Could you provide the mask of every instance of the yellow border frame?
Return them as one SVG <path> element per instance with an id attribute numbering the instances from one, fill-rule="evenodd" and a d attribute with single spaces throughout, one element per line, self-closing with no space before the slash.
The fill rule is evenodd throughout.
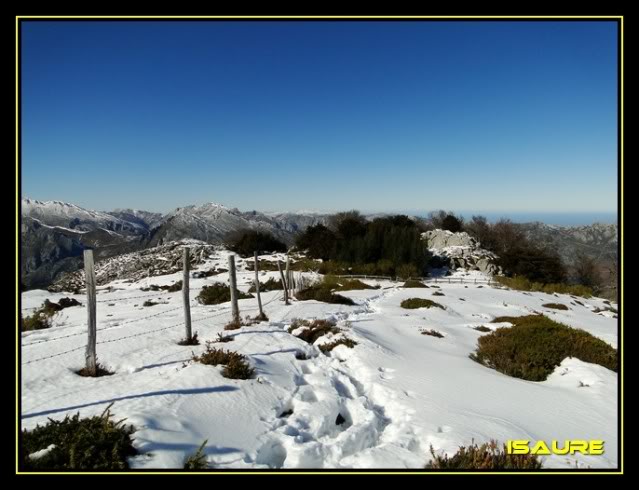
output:
<path id="1" fill-rule="evenodd" d="M 297 19 L 383 19 L 387 20 L 408 19 L 446 19 L 450 20 L 467 19 L 512 19 L 589 19 L 596 20 L 600 19 L 619 20 L 620 37 L 619 56 L 619 117 L 620 197 L 620 239 L 621 255 L 619 260 L 620 274 L 620 304 L 623 304 L 623 167 L 624 160 L 623 143 L 624 138 L 623 127 L 624 118 L 623 105 L 623 86 L 624 41 L 623 16 L 437 16 L 249 16 L 116 16 L 18 16 L 16 18 L 16 85 L 15 89 L 16 119 L 16 251 L 19 246 L 19 214 L 20 204 L 18 200 L 19 192 L 19 105 L 18 100 L 20 79 L 18 71 L 19 65 L 19 24 L 22 19 L 199 19 L 267 19 L 274 20 Z M 624 475 L 624 427 L 623 420 L 624 370 L 622 365 L 621 373 L 620 416 L 620 460 L 619 472 L 574 470 L 570 471 L 534 472 L 444 472 L 388 470 L 380 471 L 289 471 L 223 471 L 215 472 L 153 471 L 113 472 L 19 472 L 19 424 L 16 425 L 16 475 L 25 475 L 170 475 L 183 474 L 198 475 L 260 475 L 315 475 L 330 474 L 375 475 L 389 474 L 396 475 L 571 475 Z M 18 414 L 19 404 L 18 398 L 20 381 L 19 376 L 18 356 L 20 345 L 18 316 L 16 322 L 16 414 Z M 20 270 L 16 252 L 16 276 L 18 286 L 16 290 L 16 312 L 19 308 L 20 280 Z M 620 316 L 621 359 L 623 365 L 623 310 Z"/>

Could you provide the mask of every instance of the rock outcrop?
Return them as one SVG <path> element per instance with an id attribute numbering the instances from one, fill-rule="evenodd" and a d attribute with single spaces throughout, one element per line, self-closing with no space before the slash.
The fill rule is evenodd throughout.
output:
<path id="1" fill-rule="evenodd" d="M 497 256 L 493 253 L 482 248 L 480 243 L 476 239 L 465 232 L 454 233 L 446 230 L 437 229 L 423 233 L 422 237 L 427 243 L 428 248 L 434 256 L 439 258 L 443 262 L 451 269 L 458 269 L 477 270 L 490 275 L 502 274 L 501 268 L 496 264 Z"/>

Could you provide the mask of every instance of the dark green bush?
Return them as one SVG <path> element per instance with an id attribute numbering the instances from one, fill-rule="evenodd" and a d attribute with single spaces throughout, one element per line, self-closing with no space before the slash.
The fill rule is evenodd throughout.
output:
<path id="1" fill-rule="evenodd" d="M 422 282 L 418 280 L 407 280 L 403 285 L 404 288 L 428 288 L 428 286 Z"/>
<path id="2" fill-rule="evenodd" d="M 402 301 L 400 305 L 402 308 L 409 309 L 428 308 L 435 307 L 445 309 L 444 306 L 440 305 L 440 304 L 428 299 L 416 298 L 411 298 Z"/>
<path id="3" fill-rule="evenodd" d="M 545 303 L 547 304 L 543 304 L 542 307 L 553 309 L 562 310 L 569 310 L 569 309 L 566 305 L 558 303 Z"/>
<path id="4" fill-rule="evenodd" d="M 226 351 L 213 347 L 210 341 L 206 343 L 206 351 L 199 356 L 194 356 L 192 360 L 203 364 L 216 366 L 221 365 L 225 366 L 222 372 L 222 376 L 232 379 L 250 379 L 256 371 L 248 364 L 246 356 L 232 351 Z"/>
<path id="5" fill-rule="evenodd" d="M 228 248 L 243 257 L 253 256 L 256 250 L 259 254 L 277 252 L 286 252 L 287 248 L 285 244 L 277 239 L 269 233 L 253 230 L 244 230 L 246 231 L 235 232 L 226 239 Z"/>
<path id="6" fill-rule="evenodd" d="M 159 291 L 176 292 L 182 290 L 182 279 L 170 285 L 157 285 L 153 284 L 146 287 L 141 288 L 142 291 Z"/>
<path id="7" fill-rule="evenodd" d="M 283 288 L 281 280 L 273 278 L 269 278 L 266 282 L 260 282 L 260 292 L 263 292 L 277 290 L 283 290 Z M 253 293 L 256 292 L 255 284 L 253 283 L 249 290 L 249 293 Z"/>
<path id="8" fill-rule="evenodd" d="M 512 322 L 513 327 L 499 328 L 490 334 L 482 336 L 478 339 L 478 346 L 476 352 L 470 355 L 471 359 L 510 376 L 533 381 L 544 381 L 565 358 L 574 357 L 586 362 L 598 364 L 616 372 L 618 363 L 616 350 L 605 342 L 580 329 L 575 329 L 554 321 L 542 315 L 530 315 L 519 317 L 497 317 L 494 322 Z"/>
<path id="9" fill-rule="evenodd" d="M 46 299 L 41 307 L 34 311 L 33 314 L 22 319 L 21 324 L 21 331 L 28 331 L 46 329 L 52 327 L 52 317 L 59 311 L 66 308 L 81 305 L 81 303 L 74 299 L 65 297 L 61 299 L 56 303 Z"/>
<path id="10" fill-rule="evenodd" d="M 230 287 L 223 284 L 218 283 L 208 286 L 204 286 L 197 297 L 197 299 L 201 304 L 208 305 L 220 304 L 231 300 Z M 238 299 L 247 299 L 254 297 L 250 294 L 246 294 L 239 290 L 236 290 Z"/>
<path id="11" fill-rule="evenodd" d="M 475 328 L 473 329 L 484 333 L 492 331 L 491 330 L 491 329 L 487 327 L 482 325 L 482 326 L 473 327 Z"/>
<path id="12" fill-rule="evenodd" d="M 131 436 L 135 429 L 123 424 L 124 419 L 114 423 L 110 411 L 111 403 L 101 416 L 80 419 L 79 413 L 73 416 L 67 416 L 61 421 L 51 420 L 44 426 L 39 425 L 31 431 L 24 430 L 22 434 L 21 455 L 22 469 L 26 471 L 87 470 L 97 471 L 106 470 L 124 470 L 130 468 L 126 459 L 138 453 L 133 446 Z M 28 456 L 52 445 L 56 446 L 39 458 L 33 459 Z"/>
<path id="13" fill-rule="evenodd" d="M 439 291 L 436 291 L 431 295 L 436 296 L 445 296 L 445 294 Z"/>
<path id="14" fill-rule="evenodd" d="M 331 290 L 320 285 L 315 285 L 297 292 L 295 296 L 299 300 L 305 301 L 306 300 L 314 300 L 333 304 L 354 305 L 354 301 L 341 295 L 332 293 Z"/>
<path id="15" fill-rule="evenodd" d="M 574 285 L 559 283 L 551 283 L 545 284 L 538 282 L 534 282 L 522 276 L 508 277 L 494 276 L 494 279 L 501 284 L 512 289 L 523 291 L 540 292 L 544 292 L 550 294 L 558 293 L 559 294 L 569 294 L 586 298 L 590 298 L 593 294 L 592 289 L 582 285 Z"/>
<path id="16" fill-rule="evenodd" d="M 289 329 L 289 333 L 301 327 L 307 327 L 295 336 L 305 341 L 310 344 L 312 344 L 321 337 L 330 333 L 339 333 L 340 329 L 336 327 L 335 321 L 323 319 L 316 319 L 311 321 L 302 319 L 294 319 Z"/>
<path id="17" fill-rule="evenodd" d="M 473 444 L 467 447 L 461 446 L 457 452 L 451 456 L 446 455 L 442 456 L 436 455 L 431 445 L 430 451 L 432 455 L 432 459 L 425 467 L 429 469 L 451 469 L 455 470 L 460 469 L 494 470 L 536 470 L 542 468 L 542 463 L 536 455 L 516 455 L 507 453 L 505 444 L 501 448 L 496 441 L 492 440 L 490 443 L 486 443 L 479 446 Z"/>

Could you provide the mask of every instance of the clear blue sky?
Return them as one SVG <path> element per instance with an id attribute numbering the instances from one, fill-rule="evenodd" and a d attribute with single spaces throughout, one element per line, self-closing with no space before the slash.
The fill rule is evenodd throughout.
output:
<path id="1" fill-rule="evenodd" d="M 129 207 L 165 212 L 179 206 L 213 201 L 244 210 L 334 210 L 355 208 L 365 211 L 424 211 L 441 208 L 462 212 L 580 213 L 615 212 L 617 197 L 617 69 L 616 24 L 609 22 L 151 22 L 24 22 L 22 29 L 22 195 L 43 200 L 58 199 L 95 209 Z"/>

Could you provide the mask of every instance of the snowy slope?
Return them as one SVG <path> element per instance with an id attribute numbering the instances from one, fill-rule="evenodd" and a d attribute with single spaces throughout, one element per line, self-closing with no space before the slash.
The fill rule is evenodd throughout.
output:
<path id="1" fill-rule="evenodd" d="M 98 415 L 113 401 L 113 413 L 136 426 L 135 444 L 142 454 L 130 460 L 133 468 L 181 468 L 185 458 L 207 439 L 206 453 L 213 468 L 421 468 L 430 458 L 429 445 L 436 451 L 454 452 L 459 445 L 493 439 L 603 439 L 607 445 L 604 456 L 546 457 L 543 466 L 571 469 L 577 465 L 598 468 L 617 466 L 617 375 L 609 369 L 567 358 L 546 382 L 531 382 L 505 376 L 468 359 L 481 333 L 471 327 L 482 325 L 497 328 L 489 320 L 502 315 L 524 315 L 538 310 L 561 322 L 584 329 L 616 347 L 617 319 L 590 311 L 605 304 L 599 299 L 584 300 L 582 307 L 568 297 L 459 284 L 438 284 L 445 296 L 434 298 L 448 308 L 406 310 L 399 307 L 401 300 L 410 297 L 430 298 L 436 289 L 401 289 L 397 283 L 380 281 L 381 289 L 344 292 L 358 303 L 354 306 L 333 305 L 311 301 L 283 305 L 280 292 L 264 292 L 262 302 L 271 321 L 225 333 L 234 337 L 234 342 L 216 345 L 248 355 L 258 374 L 254 380 L 232 380 L 222 377 L 218 368 L 189 362 L 192 352 L 201 353 L 205 346 L 181 347 L 174 342 L 183 336 L 181 293 L 146 293 L 139 289 L 150 284 L 169 284 L 182 278 L 180 273 L 127 283 L 116 281 L 98 289 L 98 359 L 116 374 L 91 380 L 72 373 L 83 365 L 86 314 L 85 307 L 68 308 L 58 314 L 53 329 L 22 333 L 22 421 L 24 429 L 80 411 L 83 416 Z M 286 332 L 295 318 L 335 318 L 348 336 L 359 343 L 353 350 L 340 345 L 328 355 Z M 204 279 L 191 279 L 193 327 L 202 340 L 213 340 L 230 319 L 230 304 L 203 306 L 193 300 L 202 285 L 229 280 L 226 273 Z M 23 293 L 23 314 L 28 314 L 47 298 L 54 300 L 71 295 L 37 290 Z M 226 252 L 217 250 L 202 267 L 226 266 Z M 239 259 L 239 287 L 247 291 L 254 273 L 242 272 L 244 261 Z M 256 315 L 256 299 L 240 300 L 241 315 Z M 568 305 L 569 311 L 546 310 L 540 306 L 550 300 Z M 441 339 L 419 334 L 421 328 L 434 328 L 445 335 Z M 141 307 L 149 297 L 163 303 L 152 307 Z M 310 360 L 296 360 L 296 352 L 306 352 Z M 339 426 L 335 422 L 339 413 L 346 421 Z M 262 281 L 278 273 L 263 272 Z"/>

